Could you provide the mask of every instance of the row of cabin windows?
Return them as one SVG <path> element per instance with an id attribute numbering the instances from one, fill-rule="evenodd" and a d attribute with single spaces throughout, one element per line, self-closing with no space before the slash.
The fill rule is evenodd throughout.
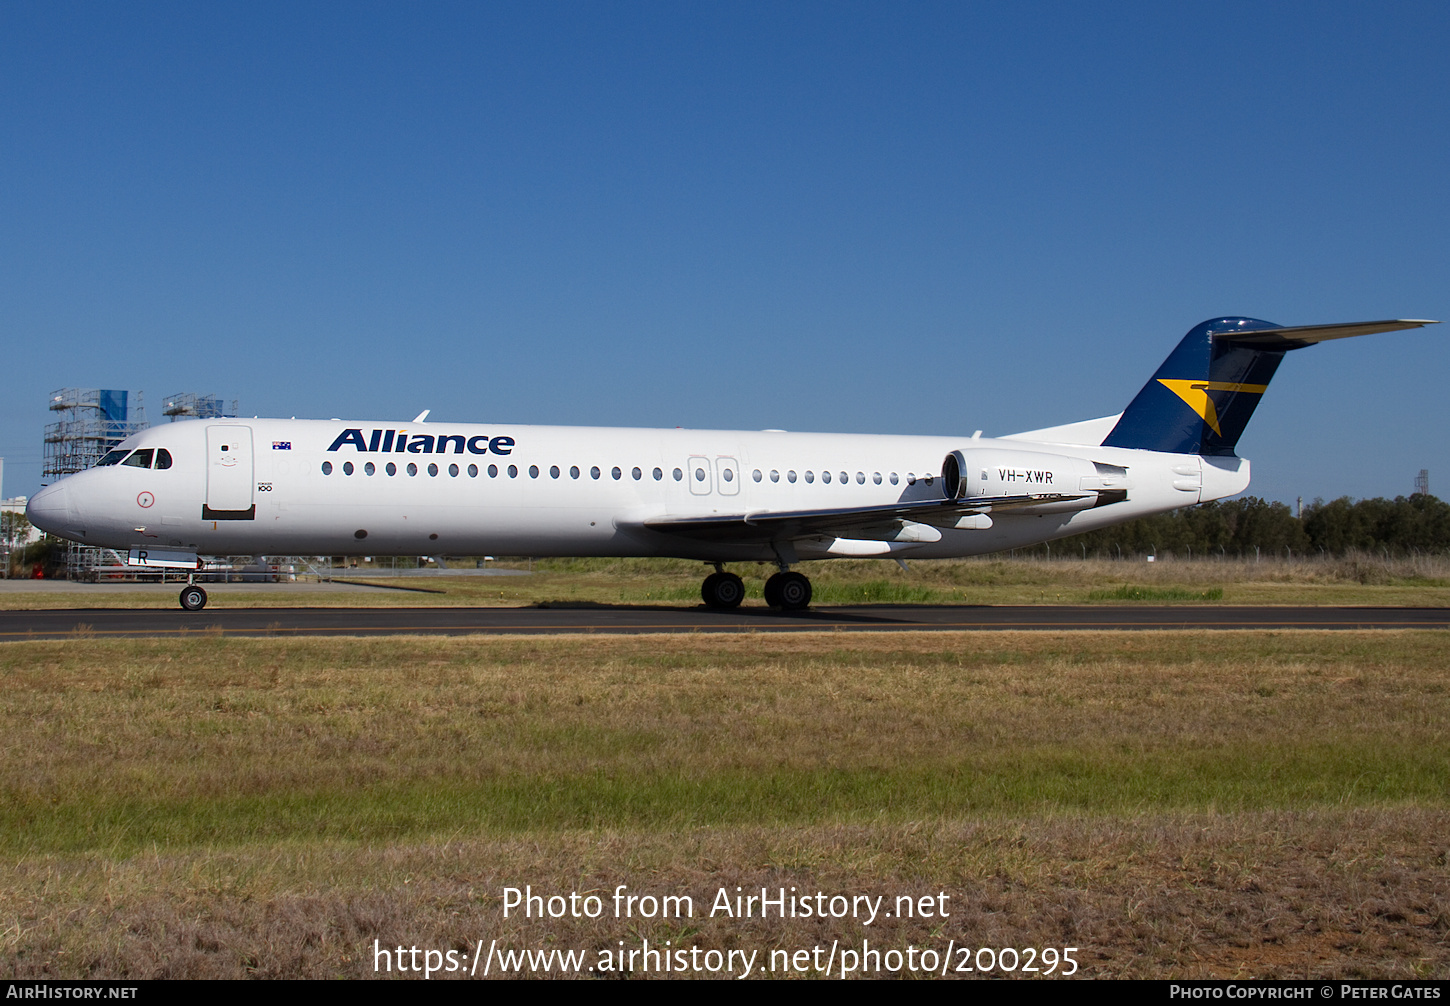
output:
<path id="1" fill-rule="evenodd" d="M 882 485 L 883 479 L 893 485 L 899 485 L 901 478 L 896 472 L 891 472 L 884 477 L 879 471 L 869 474 L 870 481 L 876 485 Z M 842 484 L 848 484 L 851 480 L 850 473 L 843 471 L 834 476 L 831 471 L 822 471 L 820 475 L 821 482 L 829 484 L 835 479 Z M 864 485 L 869 477 L 866 473 L 858 471 L 855 475 L 855 483 Z M 803 478 L 806 483 L 815 482 L 815 472 L 808 470 L 803 473 Z M 797 481 L 797 473 L 793 470 L 785 472 L 785 479 L 792 484 Z M 771 482 L 780 482 L 781 472 L 772 469 L 768 475 Z M 915 484 L 917 477 L 915 473 L 907 473 L 905 480 L 908 485 Z M 758 468 L 753 473 L 753 480 L 760 483 L 765 476 Z M 697 471 L 697 476 L 703 481 L 703 474 Z M 929 483 L 932 476 L 923 476 Z"/>
<path id="2" fill-rule="evenodd" d="M 97 463 L 97 467 L 115 465 L 161 470 L 172 468 L 173 460 L 168 450 L 162 449 L 119 450 L 111 451 Z M 822 482 L 828 484 L 837 478 L 842 485 L 850 483 L 850 473 L 842 471 L 836 475 L 824 470 L 819 474 Z M 698 466 L 691 472 L 696 481 L 703 482 L 709 477 L 705 467 Z M 721 470 L 721 477 L 726 483 L 734 480 L 734 471 L 728 467 Z M 376 473 L 377 467 L 372 461 L 362 465 L 363 473 L 370 476 Z M 343 475 L 353 475 L 356 469 L 352 461 L 342 463 Z M 478 477 L 481 469 L 475 464 L 469 464 L 466 469 L 468 477 Z M 398 473 L 398 466 L 390 461 L 384 467 L 386 474 L 392 477 Z M 621 467 L 613 467 L 609 473 L 614 480 L 620 480 L 625 476 Z M 630 470 L 632 480 L 639 481 L 645 477 L 641 468 L 635 467 Z M 765 472 L 756 468 L 752 474 L 753 480 L 759 484 L 767 477 Z M 578 479 L 583 475 L 578 465 L 568 468 L 569 478 Z M 589 469 L 589 476 L 596 481 L 602 477 L 602 470 L 595 465 Z M 419 475 L 419 466 L 415 463 L 408 463 L 405 470 L 409 476 Z M 768 474 L 770 482 L 779 483 L 783 474 L 778 470 L 771 470 Z M 796 483 L 799 477 L 794 469 L 783 473 L 787 482 Z M 517 465 L 508 465 L 506 471 L 509 478 L 517 478 L 520 472 Z M 441 468 L 435 463 L 429 463 L 426 469 L 430 476 L 438 476 Z M 461 473 L 460 465 L 450 464 L 447 469 L 449 476 L 458 477 Z M 487 466 L 488 477 L 495 478 L 500 475 L 498 465 L 491 464 Z M 331 475 L 335 467 L 330 460 L 321 465 L 323 475 Z M 802 474 L 805 483 L 814 483 L 816 476 L 813 470 L 807 470 Z M 679 468 L 674 468 L 671 473 L 674 481 L 683 481 L 685 472 Z M 539 479 L 541 473 L 539 466 L 528 466 L 528 476 Z M 558 466 L 551 466 L 548 471 L 551 478 L 558 479 L 563 474 Z M 651 471 L 654 481 L 664 480 L 664 471 L 657 467 Z M 883 483 L 883 473 L 875 472 L 869 476 L 874 485 Z M 892 472 L 885 476 L 892 486 L 899 484 L 899 474 Z M 865 484 L 868 475 L 858 470 L 855 474 L 856 484 Z M 915 484 L 916 475 L 908 472 L 905 478 L 908 485 Z"/>
<path id="3" fill-rule="evenodd" d="M 108 453 L 97 463 L 95 467 L 118 465 L 159 470 L 169 469 L 173 463 L 172 457 L 167 449 L 148 449 L 131 450 L 114 450 Z"/>
<path id="4" fill-rule="evenodd" d="M 473 479 L 481 475 L 479 466 L 471 463 L 462 470 L 458 464 L 448 464 L 447 475 L 458 478 L 464 471 Z M 794 469 L 783 473 L 787 483 L 796 483 L 800 477 L 808 484 L 816 481 L 816 472 L 807 469 L 800 476 Z M 767 478 L 777 484 L 783 478 L 780 470 L 763 471 L 756 468 L 751 476 L 757 484 Z M 844 485 L 851 481 L 850 473 L 824 471 L 820 473 L 821 482 L 829 484 L 837 480 Z M 869 477 L 873 484 L 880 485 L 885 480 L 897 486 L 902 478 L 894 471 L 885 476 L 875 471 Z M 703 482 L 709 477 L 705 466 L 698 466 L 691 472 L 696 481 Z M 378 468 L 372 461 L 361 465 L 362 473 L 369 476 L 376 475 Z M 352 461 L 341 464 L 342 475 L 352 475 L 359 469 Z M 644 479 L 643 469 L 634 466 L 628 473 L 635 482 Z M 416 476 L 421 472 L 418 463 L 408 463 L 404 469 L 409 476 Z M 389 461 L 382 469 L 389 476 L 398 475 L 399 466 Z M 427 475 L 435 477 L 441 474 L 440 466 L 434 462 L 426 466 Z M 615 480 L 623 480 L 625 473 L 621 467 L 613 467 L 608 474 Z M 595 465 L 588 470 L 589 477 L 597 481 L 603 477 L 603 471 Z M 519 478 L 520 468 L 509 464 L 504 470 L 509 478 Z M 331 475 L 334 471 L 334 463 L 326 460 L 321 466 L 322 475 Z M 550 466 L 547 474 L 554 479 L 562 478 L 563 473 L 559 466 Z M 721 470 L 721 477 L 726 483 L 734 480 L 734 472 L 729 467 Z M 570 479 L 580 479 L 583 473 L 577 465 L 567 469 Z M 486 470 L 488 477 L 495 478 L 500 475 L 500 467 L 491 463 Z M 536 479 L 541 477 L 541 469 L 535 465 L 527 468 L 528 477 Z M 674 468 L 671 473 L 674 481 L 683 481 L 686 473 L 680 468 Z M 662 481 L 665 476 L 663 469 L 656 467 L 651 472 L 654 481 Z M 866 473 L 858 471 L 855 475 L 856 484 L 865 484 L 868 478 Z M 918 479 L 915 473 L 907 473 L 905 480 L 909 486 Z M 924 476 L 929 485 L 932 476 Z"/>

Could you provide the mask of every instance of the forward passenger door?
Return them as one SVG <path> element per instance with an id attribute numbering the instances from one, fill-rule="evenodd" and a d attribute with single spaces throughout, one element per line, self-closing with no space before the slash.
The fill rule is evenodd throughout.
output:
<path id="1" fill-rule="evenodd" d="M 252 431 L 250 427 L 237 425 L 207 427 L 207 472 L 206 499 L 203 509 L 203 520 L 249 520 L 255 518 Z"/>

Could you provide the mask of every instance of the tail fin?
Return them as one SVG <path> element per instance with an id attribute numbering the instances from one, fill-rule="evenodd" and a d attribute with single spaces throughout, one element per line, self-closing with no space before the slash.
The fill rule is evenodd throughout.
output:
<path id="1" fill-rule="evenodd" d="M 1130 404 L 1102 445 L 1183 454 L 1233 455 L 1236 444 L 1286 352 L 1331 339 L 1416 328 L 1436 322 L 1420 320 L 1400 320 L 1286 328 L 1251 318 L 1231 317 L 1208 320 L 1191 329 Z"/>

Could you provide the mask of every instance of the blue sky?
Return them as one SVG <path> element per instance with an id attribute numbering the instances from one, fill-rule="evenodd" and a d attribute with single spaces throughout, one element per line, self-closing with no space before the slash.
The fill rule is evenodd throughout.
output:
<path id="1" fill-rule="evenodd" d="M 1450 78 L 1445 4 L 364 4 L 169 3 L 0 5 L 0 318 L 10 361 L 0 415 L 6 496 L 37 489 L 47 392 L 65 386 L 142 389 L 155 422 L 163 396 L 188 390 L 239 399 L 244 415 L 408 419 L 428 407 L 434 420 L 994 435 L 1119 412 L 1189 327 L 1208 317 L 1239 313 L 1289 325 L 1399 317 L 1450 318 Z M 1252 493 L 1278 499 L 1407 494 L 1420 467 L 1450 496 L 1449 332 L 1433 330 L 1332 343 L 1289 355 L 1239 448 L 1256 465 Z"/>

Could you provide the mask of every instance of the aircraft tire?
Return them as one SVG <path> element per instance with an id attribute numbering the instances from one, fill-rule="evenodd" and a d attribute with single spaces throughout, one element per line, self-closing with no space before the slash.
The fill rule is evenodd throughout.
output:
<path id="1" fill-rule="evenodd" d="M 704 603 L 710 608 L 731 609 L 738 607 L 743 600 L 745 592 L 743 582 L 739 576 L 726 572 L 718 572 L 710 575 L 703 581 L 701 592 Z"/>
<path id="2" fill-rule="evenodd" d="M 782 600 L 780 594 L 780 581 L 783 574 L 777 573 L 768 578 L 764 586 L 764 599 L 771 608 L 782 608 Z"/>
<path id="3" fill-rule="evenodd" d="M 778 573 L 773 579 L 780 578 L 775 591 L 781 609 L 789 611 L 804 610 L 809 607 L 813 592 L 809 579 L 803 574 L 795 572 Z"/>
<path id="4" fill-rule="evenodd" d="M 183 609 L 190 611 L 198 611 L 203 609 L 207 602 L 207 595 L 204 589 L 198 586 L 190 585 L 182 589 L 180 596 L 180 604 Z"/>

